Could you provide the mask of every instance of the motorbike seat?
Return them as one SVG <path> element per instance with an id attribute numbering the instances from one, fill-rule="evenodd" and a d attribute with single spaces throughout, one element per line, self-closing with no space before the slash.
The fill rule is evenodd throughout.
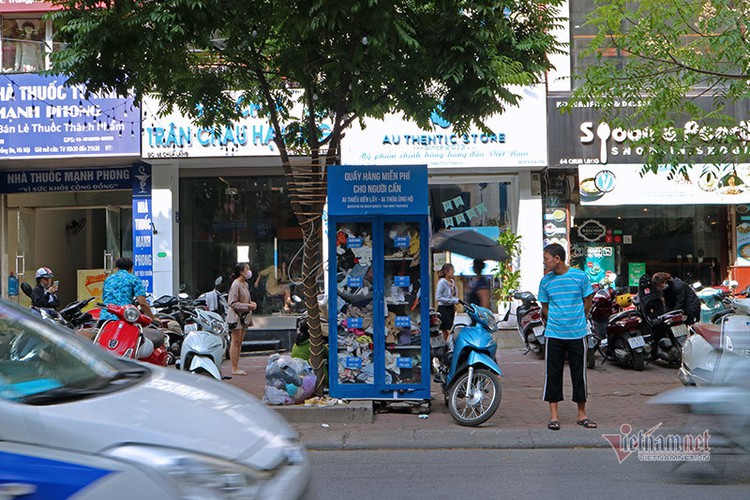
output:
<path id="1" fill-rule="evenodd" d="M 692 328 L 694 332 L 702 337 L 713 347 L 717 349 L 720 347 L 721 337 L 721 326 L 712 324 L 702 323 L 697 323 L 692 325 Z"/>
<path id="2" fill-rule="evenodd" d="M 153 344 L 155 349 L 164 345 L 164 334 L 162 331 L 155 328 L 145 327 L 142 332 L 144 337 L 150 340 Z"/>
<path id="3" fill-rule="evenodd" d="M 613 315 L 609 318 L 609 322 L 617 321 L 631 316 L 640 316 L 640 315 L 637 311 L 633 310 L 627 310 L 619 312 Z"/>

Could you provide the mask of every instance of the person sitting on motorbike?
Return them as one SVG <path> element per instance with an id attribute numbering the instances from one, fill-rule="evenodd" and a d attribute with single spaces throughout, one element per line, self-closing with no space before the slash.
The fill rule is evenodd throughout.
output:
<path id="1" fill-rule="evenodd" d="M 52 283 L 53 273 L 49 267 L 42 267 L 36 270 L 35 276 L 37 285 L 33 290 L 31 296 L 31 305 L 35 307 L 50 308 L 54 309 L 60 306 L 60 301 L 56 294 L 58 287 L 57 282 Z"/>
<path id="2" fill-rule="evenodd" d="M 658 272 L 653 275 L 652 280 L 654 287 L 661 295 L 666 311 L 669 311 L 678 309 L 682 310 L 687 317 L 686 324 L 691 324 L 697 322 L 700 318 L 700 301 L 692 287 L 680 279 L 672 276 L 668 273 L 664 272 Z"/>
<path id="3" fill-rule="evenodd" d="M 133 274 L 133 262 L 130 258 L 122 257 L 115 262 L 115 268 L 118 270 L 112 274 L 105 280 L 103 288 L 102 301 L 105 304 L 112 304 L 122 306 L 132 304 L 134 299 L 140 307 L 142 312 L 153 320 L 158 326 L 158 321 L 146 299 L 146 290 L 141 280 Z M 118 320 L 116 316 L 106 311 L 103 307 L 100 316 L 100 324 L 108 320 Z"/>

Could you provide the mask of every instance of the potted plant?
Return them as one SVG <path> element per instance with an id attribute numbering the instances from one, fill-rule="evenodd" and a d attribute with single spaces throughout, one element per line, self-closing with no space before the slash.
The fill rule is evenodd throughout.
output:
<path id="1" fill-rule="evenodd" d="M 493 270 L 495 277 L 500 281 L 500 286 L 495 291 L 494 295 L 498 302 L 498 312 L 503 322 L 507 322 L 509 327 L 515 326 L 515 318 L 510 315 L 513 301 L 512 292 L 519 289 L 520 285 L 521 272 L 519 267 L 519 258 L 521 250 L 521 236 L 513 232 L 509 227 L 501 231 L 498 237 L 498 241 L 506 251 L 508 258 L 506 261 L 499 263 L 497 268 Z"/>

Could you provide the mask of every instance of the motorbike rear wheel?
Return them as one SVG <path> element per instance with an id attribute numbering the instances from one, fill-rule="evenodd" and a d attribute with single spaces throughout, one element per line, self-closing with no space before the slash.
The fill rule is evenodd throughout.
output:
<path id="1" fill-rule="evenodd" d="M 594 369 L 596 364 L 595 354 L 597 349 L 593 348 L 588 348 L 587 353 L 587 368 L 590 369 Z"/>
<path id="2" fill-rule="evenodd" d="M 499 406 L 502 396 L 502 392 L 499 380 L 494 372 L 484 368 L 474 369 L 472 381 L 469 381 L 469 371 L 463 372 L 451 386 L 446 396 L 448 407 L 452 416 L 458 424 L 465 426 L 478 426 L 493 416 Z"/>
<path id="3" fill-rule="evenodd" d="M 631 354 L 631 360 L 632 366 L 635 371 L 643 371 L 645 363 L 644 357 L 644 353 L 642 351 L 640 352 L 631 349 L 630 356 Z"/>

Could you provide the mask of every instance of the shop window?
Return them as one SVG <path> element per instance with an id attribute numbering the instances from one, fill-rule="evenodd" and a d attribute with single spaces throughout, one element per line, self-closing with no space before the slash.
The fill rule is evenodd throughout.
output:
<path id="1" fill-rule="evenodd" d="M 2 60 L 2 71 L 22 73 L 31 72 L 38 72 L 46 69 L 46 23 L 40 18 L 2 18 L 1 44 Z"/>
<path id="2" fill-rule="evenodd" d="M 214 281 L 219 275 L 224 278 L 223 287 L 228 287 L 233 266 L 239 260 L 249 262 L 253 275 L 250 283 L 253 296 L 259 307 L 258 314 L 269 314 L 283 312 L 291 294 L 301 295 L 302 234 L 292 210 L 285 179 L 281 177 L 202 177 L 180 179 L 180 281 L 185 284 L 188 293 L 194 296 L 213 288 Z"/>

